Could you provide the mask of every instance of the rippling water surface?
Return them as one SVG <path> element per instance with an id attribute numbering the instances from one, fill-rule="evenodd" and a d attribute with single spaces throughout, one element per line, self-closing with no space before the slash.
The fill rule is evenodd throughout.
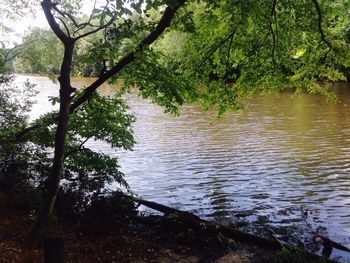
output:
<path id="1" fill-rule="evenodd" d="M 281 223 L 281 215 L 301 217 L 301 206 L 308 215 L 307 219 L 315 229 L 319 227 L 326 228 L 330 237 L 346 245 L 350 243 L 350 84 L 336 84 L 339 102 L 335 104 L 326 102 L 326 98 L 316 95 L 297 95 L 287 92 L 278 95 L 260 96 L 247 100 L 245 111 L 241 113 L 229 113 L 217 120 L 215 111 L 203 112 L 199 106 L 184 106 L 180 117 L 165 115 L 161 109 L 133 95 L 128 95 L 127 99 L 137 119 L 134 127 L 137 144 L 132 152 L 112 152 L 109 147 L 100 143 L 95 143 L 94 147 L 119 157 L 122 169 L 133 191 L 147 199 L 152 200 L 190 211 L 208 218 L 231 217 L 242 212 L 251 211 L 258 215 L 268 217 L 270 221 Z M 57 92 L 57 88 L 46 79 L 41 77 L 30 77 L 31 81 L 38 84 L 40 102 L 46 100 L 45 96 Z M 49 104 L 44 104 L 41 108 L 37 105 L 33 111 L 33 116 L 47 108 Z M 76 79 L 76 85 L 82 85 L 90 80 Z M 109 93 L 114 89 L 106 86 L 104 92 Z"/>

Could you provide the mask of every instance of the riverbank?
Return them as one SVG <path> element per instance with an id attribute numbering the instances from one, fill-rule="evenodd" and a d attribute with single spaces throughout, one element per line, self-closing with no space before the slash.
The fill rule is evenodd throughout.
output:
<path id="1" fill-rule="evenodd" d="M 132 190 L 145 198 L 189 211 L 195 211 L 197 215 L 215 220 L 221 216 L 232 218 L 247 211 L 253 211 L 255 215 L 263 220 L 270 215 L 269 220 L 283 224 L 290 219 L 300 219 L 301 206 L 310 212 L 308 220 L 315 230 L 319 227 L 327 230 L 326 236 L 349 247 L 349 211 L 350 186 L 348 172 L 350 160 L 350 117 L 349 113 L 350 97 L 350 83 L 334 83 L 334 88 L 339 99 L 338 103 L 328 103 L 324 97 L 313 94 L 296 94 L 286 91 L 278 95 L 255 96 L 247 101 L 244 114 L 228 113 L 217 120 L 215 110 L 204 111 L 199 107 L 192 105 L 184 105 L 180 116 L 175 118 L 166 114 L 159 108 L 133 94 L 128 94 L 126 99 L 137 120 L 133 128 L 138 143 L 133 151 L 113 151 L 108 145 L 90 140 L 89 148 L 118 158 L 121 169 Z M 56 96 L 59 88 L 46 77 L 21 76 L 18 79 L 18 83 L 27 79 L 37 85 L 36 90 L 40 92 L 35 99 L 40 103 L 33 106 L 33 110 L 30 114 L 31 120 L 46 112 L 53 107 L 47 96 Z M 88 78 L 72 78 L 73 87 L 88 86 L 92 80 Z M 112 95 L 116 88 L 105 86 L 102 93 Z M 256 218 L 248 220 L 250 224 Z"/>
<path id="2" fill-rule="evenodd" d="M 58 236 L 64 240 L 65 248 L 65 262 L 184 262 L 215 262 L 219 263 L 232 262 L 292 262 L 285 259 L 293 257 L 294 262 L 328 262 L 324 258 L 308 259 L 309 255 L 303 255 L 299 252 L 275 252 L 247 244 L 238 243 L 218 236 L 200 236 L 196 234 L 189 228 L 185 231 L 161 223 L 159 218 L 145 217 L 139 220 L 129 218 L 127 223 L 124 218 L 106 218 L 104 213 L 101 209 L 97 214 L 92 214 L 75 224 L 63 223 L 58 221 L 51 225 L 46 234 L 48 236 Z M 0 192 L 0 211 L 4 211 L 0 215 L 0 246 L 1 262 L 42 262 L 43 256 L 42 244 L 34 248 L 30 247 L 26 242 L 26 236 L 33 218 L 32 211 L 28 210 L 27 202 L 18 195 L 13 193 Z"/>

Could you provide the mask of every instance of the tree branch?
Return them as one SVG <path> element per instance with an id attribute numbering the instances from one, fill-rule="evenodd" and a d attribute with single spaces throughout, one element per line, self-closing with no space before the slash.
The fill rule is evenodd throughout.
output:
<path id="1" fill-rule="evenodd" d="M 33 130 L 34 130 L 40 127 L 40 124 L 36 123 L 38 124 L 35 124 L 29 127 L 25 128 L 20 132 L 17 135 L 16 133 L 15 140 L 17 141 L 21 141 L 22 139 L 25 135 Z"/>
<path id="2" fill-rule="evenodd" d="M 71 113 L 82 104 L 91 98 L 91 97 L 98 87 L 99 87 L 104 83 L 110 78 L 115 75 L 126 66 L 132 62 L 136 57 L 135 55 L 143 50 L 145 46 L 149 46 L 170 26 L 171 22 L 177 11 L 181 6 L 185 4 L 186 0 L 179 0 L 177 5 L 173 7 L 167 7 L 163 15 L 155 29 L 155 30 L 150 33 L 147 37 L 142 40 L 134 51 L 129 53 L 125 56 L 113 67 L 109 70 L 102 74 L 96 81 L 86 88 L 83 94 L 72 104 L 71 109 Z"/>
<path id="3" fill-rule="evenodd" d="M 21 45 L 17 45 L 12 48 L 8 50 L 7 51 L 4 55 L 4 63 L 5 63 L 11 60 L 16 57 L 19 53 L 15 53 L 15 54 L 10 56 L 10 53 L 15 50 L 25 45 L 23 44 L 19 44 Z"/>
<path id="4" fill-rule="evenodd" d="M 170 25 L 172 20 L 179 8 L 185 4 L 187 0 L 179 0 L 177 5 L 173 8 L 167 7 L 163 15 L 155 29 L 145 38 L 140 42 L 135 51 L 129 53 L 125 56 L 113 67 L 109 70 L 103 73 L 96 81 L 92 83 L 89 87 L 85 88 L 84 93 L 71 105 L 70 110 L 71 113 L 88 100 L 89 100 L 95 91 L 104 83 L 110 78 L 118 73 L 122 69 L 127 65 L 132 62 L 135 58 L 136 53 L 142 51 L 144 47 L 149 45 L 153 43 Z M 21 140 L 28 133 L 40 127 L 40 124 L 36 124 L 32 126 L 27 128 L 26 128 L 16 135 L 16 140 Z M 52 4 L 49 0 L 43 0 L 43 4 L 45 2 L 47 10 L 48 14 L 50 20 L 54 19 L 49 9 Z M 65 41 L 69 41 L 70 40 L 59 27 L 55 20 L 52 22 L 56 24 L 55 25 L 64 36 L 62 36 Z"/>
<path id="5" fill-rule="evenodd" d="M 231 67 L 230 62 L 231 49 L 233 42 L 234 35 L 232 35 L 229 43 L 227 54 L 226 68 L 226 72 L 225 76 L 226 75 L 228 71 L 229 71 Z"/>
<path id="6" fill-rule="evenodd" d="M 85 139 L 77 148 L 67 152 L 64 157 L 64 159 L 65 159 L 71 155 L 72 155 L 82 150 L 82 148 L 84 145 L 91 137 L 89 137 Z"/>
<path id="7" fill-rule="evenodd" d="M 323 64 L 325 61 L 329 53 L 332 51 L 333 47 L 329 40 L 327 39 L 326 38 L 322 27 L 323 19 L 322 12 L 320 6 L 318 2 L 318 0 L 312 0 L 313 3 L 316 9 L 318 16 L 318 29 L 320 34 L 321 40 L 322 41 L 330 48 L 328 50 L 323 57 L 320 62 L 320 64 Z"/>
<path id="8" fill-rule="evenodd" d="M 202 68 L 202 67 L 207 60 L 212 57 L 215 52 L 224 44 L 231 38 L 233 38 L 233 36 L 234 36 L 236 32 L 236 27 L 225 39 L 221 40 L 217 46 L 210 52 L 210 54 L 205 57 L 201 62 L 198 67 L 198 68 Z"/>
<path id="9" fill-rule="evenodd" d="M 53 9 L 63 17 L 68 17 L 73 23 L 77 28 L 78 26 L 78 25 L 76 21 L 72 15 L 66 12 L 61 11 L 56 5 L 53 5 Z"/>
<path id="10" fill-rule="evenodd" d="M 318 15 L 318 28 L 321 38 L 321 40 L 327 44 L 331 49 L 332 47 L 332 46 L 330 42 L 326 39 L 324 32 L 322 28 L 323 18 L 320 6 L 317 0 L 312 0 L 313 3 L 317 11 Z"/>
<path id="11" fill-rule="evenodd" d="M 71 37 L 70 34 L 69 28 L 68 27 L 62 18 L 56 18 L 60 20 L 64 27 L 66 31 L 69 38 Z"/>
<path id="12" fill-rule="evenodd" d="M 49 0 L 43 0 L 41 4 L 47 20 L 50 26 L 58 38 L 64 43 L 68 42 L 70 39 L 61 29 L 59 25 L 56 21 L 52 13 L 51 14 L 51 9 L 53 8 L 55 4 L 54 4 Z"/>
<path id="13" fill-rule="evenodd" d="M 113 16 L 105 25 L 97 26 L 96 26 L 97 28 L 81 35 L 80 35 L 74 39 L 78 40 L 87 36 L 95 33 L 101 30 L 106 28 L 110 25 L 116 20 L 116 16 Z M 76 33 L 84 28 L 88 25 L 89 25 L 92 27 L 94 27 L 95 26 L 91 24 L 92 15 L 94 14 L 91 14 L 87 23 L 83 23 L 80 25 L 75 24 L 78 29 L 73 33 Z M 107 0 L 107 2 L 103 9 L 102 13 L 106 11 L 108 8 L 109 2 L 111 1 Z M 94 3 L 94 10 L 96 5 L 96 0 Z"/>
<path id="14" fill-rule="evenodd" d="M 92 25 L 91 25 L 91 21 L 93 16 L 93 12 L 92 12 L 87 22 L 79 24 L 77 27 L 78 28 L 74 31 L 73 35 L 79 31 L 80 30 L 84 29 L 85 27 L 90 25 L 90 26 L 94 26 Z M 96 0 L 94 2 L 93 11 L 96 7 Z"/>
<path id="15" fill-rule="evenodd" d="M 78 36 L 73 39 L 78 40 L 85 37 L 98 32 L 99 31 L 106 28 L 112 24 L 116 19 L 116 17 L 112 17 L 107 23 L 101 26 L 100 26 L 95 29 Z"/>
<path id="16" fill-rule="evenodd" d="M 272 20 L 269 25 L 269 28 L 272 36 L 273 44 L 271 54 L 272 62 L 275 67 L 276 64 L 275 58 L 276 42 L 276 35 L 272 25 Z M 271 15 L 272 19 L 274 16 L 275 18 L 275 22 L 276 20 L 275 14 L 276 16 L 276 6 L 277 0 L 273 0 L 271 11 Z"/>

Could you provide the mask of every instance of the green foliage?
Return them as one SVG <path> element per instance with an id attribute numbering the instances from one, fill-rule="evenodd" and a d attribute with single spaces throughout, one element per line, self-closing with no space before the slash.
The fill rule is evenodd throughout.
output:
<path id="1" fill-rule="evenodd" d="M 122 73 L 114 79 L 123 78 L 126 90 L 130 87 L 138 87 L 140 95 L 165 108 L 167 112 L 177 113 L 179 107 L 185 102 L 200 102 L 205 109 L 218 106 L 219 115 L 228 110 L 238 110 L 242 108 L 240 98 L 259 92 L 265 93 L 278 92 L 286 88 L 294 87 L 297 92 L 321 93 L 334 101 L 334 95 L 321 81 L 330 81 L 345 80 L 345 76 L 338 69 L 338 65 L 349 65 L 349 48 L 346 22 L 349 17 L 349 9 L 346 2 L 340 1 L 336 3 L 321 2 L 323 38 L 318 25 L 319 16 L 313 2 L 295 1 L 276 1 L 276 4 L 264 1 L 251 1 L 241 2 L 232 0 L 230 1 L 207 1 L 192 3 L 179 12 L 175 20 L 173 30 L 166 33 L 164 37 L 138 55 L 133 64 L 124 69 Z M 135 44 L 142 39 L 147 31 L 151 31 L 160 15 L 155 11 L 162 1 L 152 4 L 146 1 L 148 5 L 143 13 L 135 9 L 133 15 L 115 23 L 107 30 L 105 38 L 101 36 L 94 39 L 82 57 L 86 64 L 94 64 L 98 61 L 104 61 L 104 65 L 99 63 L 97 72 L 111 67 L 123 56 L 135 48 Z M 122 2 L 118 2 L 117 6 L 121 6 Z"/>
<path id="2" fill-rule="evenodd" d="M 131 127 L 135 119 L 132 115 L 128 113 L 128 108 L 118 93 L 114 96 L 103 96 L 96 93 L 89 103 L 85 104 L 77 110 L 71 115 L 70 128 L 67 136 L 65 160 L 65 166 L 63 172 L 64 185 L 67 190 L 80 192 L 83 199 L 98 195 L 105 190 L 108 185 L 114 183 L 119 183 L 124 189 L 128 189 L 128 185 L 120 171 L 117 158 L 108 155 L 91 149 L 87 145 L 89 141 L 93 141 L 95 146 L 98 143 L 107 143 L 113 148 L 131 150 L 135 142 L 133 136 L 133 132 Z M 52 112 L 42 116 L 36 121 L 44 124 L 38 129 L 32 132 L 28 140 L 32 143 L 42 148 L 42 152 L 46 153 L 47 161 L 52 151 L 56 126 L 55 119 L 58 113 Z M 49 174 L 41 172 L 42 180 L 46 179 Z M 46 166 L 50 166 L 49 161 Z M 53 101 L 58 102 L 54 98 Z"/>
<path id="3" fill-rule="evenodd" d="M 134 143 L 134 140 L 132 134 L 131 126 L 135 119 L 132 115 L 127 113 L 128 107 L 118 93 L 114 97 L 107 96 L 103 96 L 96 93 L 89 103 L 85 104 L 71 115 L 70 131 L 71 130 L 69 138 L 73 138 L 76 134 L 84 138 L 92 138 L 95 140 L 102 140 L 114 147 L 118 148 L 131 149 Z"/>
<path id="4" fill-rule="evenodd" d="M 0 56 L 0 72 L 2 80 L 1 78 L 0 83 L 1 84 L 6 83 L 8 78 L 7 79 L 6 75 L 4 75 L 2 74 L 6 72 L 5 62 L 5 58 L 3 54 L 2 53 L 1 51 Z"/>
<path id="5" fill-rule="evenodd" d="M 132 133 L 131 126 L 135 119 L 128 111 L 128 107 L 118 94 L 112 97 L 95 94 L 91 101 L 72 114 L 66 149 L 65 166 L 63 173 L 65 191 L 69 191 L 79 193 L 80 203 L 89 202 L 93 196 L 101 194 L 109 184 L 119 183 L 125 189 L 129 188 L 119 168 L 117 158 L 90 149 L 86 145 L 88 140 L 101 143 L 107 143 L 113 148 L 123 148 L 127 150 L 131 150 L 135 142 Z M 53 112 L 43 115 L 35 122 L 44 124 L 38 129 L 31 133 L 27 140 L 19 141 L 14 140 L 14 136 L 28 124 L 28 118 L 27 114 L 33 102 L 32 98 L 35 94 L 34 86 L 26 82 L 23 87 L 13 85 L 13 76 L 2 75 L 0 79 L 0 122 L 1 126 L 0 133 L 0 186 L 8 188 L 25 184 L 37 186 L 41 189 L 45 184 L 50 173 L 52 150 L 54 146 L 54 135 L 56 127 L 56 119 L 57 113 Z M 57 98 L 52 100 L 57 102 Z"/>
<path id="6" fill-rule="evenodd" d="M 38 28 L 34 28 L 23 40 L 23 45 L 19 49 L 19 54 L 16 59 L 14 63 L 14 67 L 17 72 L 26 73 L 37 73 L 47 75 L 49 75 L 52 79 L 57 72 L 58 74 L 63 56 L 63 46 L 57 38 L 52 31 Z"/>
<path id="7" fill-rule="evenodd" d="M 172 8 L 177 2 L 172 0 L 106 1 L 104 6 L 98 1 L 90 15 L 80 16 L 82 0 L 53 1 L 56 5 L 52 12 L 63 33 L 76 40 L 72 68 L 71 74 L 99 77 L 115 66 L 128 54 L 132 54 L 132 62 L 111 78 L 111 83 L 123 79 L 122 93 L 136 87 L 140 96 L 164 107 L 165 111 L 177 114 L 182 103 L 201 103 L 205 109 L 217 107 L 219 115 L 228 110 L 238 110 L 242 108 L 240 98 L 259 92 L 265 93 L 276 92 L 292 87 L 298 92 L 320 93 L 334 99 L 324 81 L 336 81 L 345 79 L 339 67 L 350 67 L 349 3 L 345 1 L 318 1 L 320 11 L 313 1 L 295 0 L 267 1 L 263 0 L 191 1 L 177 13 L 172 25 L 173 30 L 167 30 L 164 36 L 151 46 L 141 46 L 143 39 L 156 29 L 166 3 Z M 127 187 L 116 158 L 94 151 L 88 147 L 88 141 L 103 142 L 114 148 L 132 149 L 134 142 L 131 126 L 134 120 L 120 94 L 115 97 L 105 97 L 94 93 L 93 98 L 72 113 L 66 145 L 65 164 L 63 173 L 64 183 L 69 190 L 81 192 L 86 196 L 100 194 L 110 182 L 118 182 L 122 187 Z M 63 47 L 53 32 L 43 29 L 34 29 L 25 38 L 15 65 L 18 71 L 42 73 L 52 77 L 59 72 L 63 55 Z M 57 113 L 48 113 L 37 120 L 41 128 L 32 133 L 19 152 L 23 152 L 26 168 L 36 184 L 44 184 L 49 172 L 57 118 Z M 13 132 L 26 125 L 26 119 L 20 108 L 7 112 L 8 119 L 0 134 Z M 17 101 L 10 102 L 13 97 L 0 94 L 5 104 L 18 105 Z M 0 56 L 0 63 L 2 72 L 4 58 Z M 73 96 L 73 100 L 82 94 L 78 91 Z M 52 103 L 58 102 L 58 98 L 53 98 Z M 30 105 L 28 100 L 24 105 Z"/>
<path id="8" fill-rule="evenodd" d="M 258 1 L 237 1 L 232 0 L 210 2 L 198 5 L 193 17 L 195 29 L 186 42 L 181 53 L 175 60 L 180 66 L 177 72 L 184 77 L 191 86 L 197 87 L 197 95 L 195 99 L 202 102 L 207 108 L 218 104 L 220 113 L 230 109 L 240 109 L 239 98 L 252 94 L 258 91 L 265 93 L 278 92 L 285 88 L 296 87 L 298 91 L 317 92 L 330 96 L 326 85 L 319 85 L 316 80 L 345 80 L 344 76 L 335 66 L 340 65 L 347 65 L 349 61 L 349 45 L 346 41 L 345 33 L 347 29 L 345 20 L 349 19 L 349 9 L 346 1 L 328 2 L 322 1 L 322 20 L 323 40 L 318 25 L 318 13 L 312 2 L 298 1 L 278 1 L 274 2 Z M 233 85 L 226 84 L 234 81 Z"/>
<path id="9" fill-rule="evenodd" d="M 37 167 L 41 165 L 41 159 L 43 156 L 34 145 L 23 142 L 15 142 L 13 138 L 16 133 L 20 131 L 26 126 L 28 119 L 28 112 L 29 112 L 33 102 L 32 98 L 36 93 L 32 84 L 26 82 L 21 86 L 15 85 L 13 81 L 14 77 L 10 75 L 2 74 L 0 77 L 0 181 L 2 187 L 10 187 L 17 184 L 21 184 L 26 180 L 33 180 L 33 170 L 28 167 Z M 31 157 L 31 163 L 27 162 Z"/>
<path id="10" fill-rule="evenodd" d="M 2 14 L 7 17 L 12 19 L 17 18 L 19 17 L 17 16 L 22 16 L 29 12 L 34 12 L 33 8 L 37 5 L 39 4 L 39 0 L 33 0 L 29 1 L 23 0 L 3 0 L 0 5 L 0 9 Z"/>
<path id="11" fill-rule="evenodd" d="M 11 131 L 14 132 L 24 127 L 28 118 L 28 113 L 33 103 L 32 98 L 37 92 L 34 90 L 34 86 L 27 81 L 21 86 L 17 86 L 13 84 L 14 76 L 4 74 L 0 74 L 0 118 L 1 134 L 0 132 L 2 138 Z"/>
<path id="12" fill-rule="evenodd" d="M 184 100 L 183 98 L 189 91 L 182 79 L 160 63 L 167 58 L 162 55 L 151 48 L 146 50 L 140 55 L 139 55 L 134 63 L 124 69 L 120 76 L 123 78 L 125 87 L 138 87 L 139 93 L 142 98 L 149 99 L 154 103 L 164 107 L 166 112 L 177 114 L 179 107 L 183 104 Z"/>

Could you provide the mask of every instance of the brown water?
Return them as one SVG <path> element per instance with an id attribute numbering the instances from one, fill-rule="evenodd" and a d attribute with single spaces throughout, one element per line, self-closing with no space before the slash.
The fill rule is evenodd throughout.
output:
<path id="1" fill-rule="evenodd" d="M 120 163 L 132 190 L 145 198 L 190 211 L 208 218 L 231 218 L 243 212 L 251 211 L 260 218 L 268 218 L 269 222 L 283 225 L 284 219 L 301 219 L 300 206 L 309 211 L 306 220 L 314 230 L 318 227 L 335 240 L 350 246 L 350 88 L 350 84 L 337 84 L 338 104 L 328 103 L 325 98 L 317 95 L 294 95 L 286 91 L 280 95 L 258 96 L 247 101 L 244 113 L 227 113 L 224 117 L 217 119 L 214 111 L 205 112 L 196 106 L 185 106 L 180 117 L 174 117 L 164 114 L 161 109 L 133 95 L 128 95 L 127 99 L 137 119 L 134 127 L 137 144 L 133 152 L 114 152 L 107 145 L 97 142 L 93 144 L 95 148 L 119 157 Z M 57 94 L 57 87 L 44 77 L 29 77 L 30 81 L 38 84 L 40 106 L 34 106 L 32 117 L 47 110 L 51 104 L 46 102 L 46 96 Z M 89 79 L 75 79 L 76 85 L 86 85 Z M 104 92 L 109 93 L 113 91 L 114 87 L 105 87 Z"/>

